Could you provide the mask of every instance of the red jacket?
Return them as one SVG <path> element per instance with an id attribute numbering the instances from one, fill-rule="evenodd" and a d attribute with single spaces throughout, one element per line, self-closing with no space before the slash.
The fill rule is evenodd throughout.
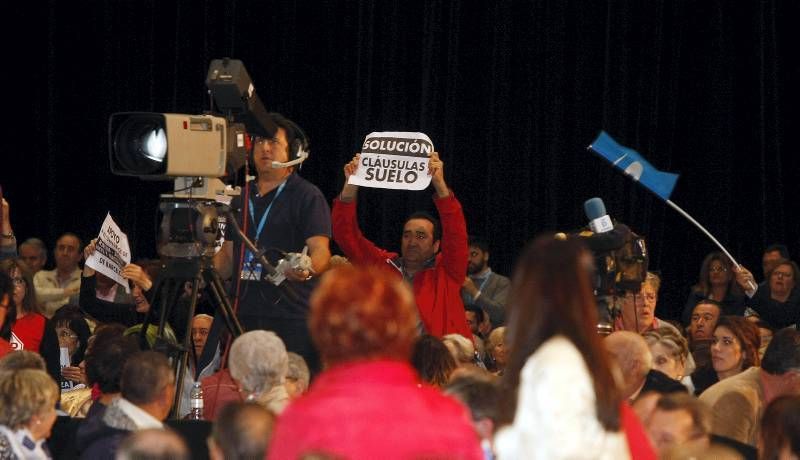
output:
<path id="1" fill-rule="evenodd" d="M 360 361 L 338 365 L 323 372 L 313 383 L 308 393 L 290 404 L 279 417 L 269 447 L 269 459 L 296 459 L 307 453 L 323 453 L 335 458 L 360 459 L 470 459 L 479 460 L 483 458 L 478 437 L 465 407 L 455 400 L 426 385 L 420 384 L 414 370 L 405 362 L 382 360 L 378 361 Z"/>
<path id="2" fill-rule="evenodd" d="M 436 256 L 434 266 L 417 272 L 413 280 L 413 290 L 417 307 L 427 333 L 439 337 L 452 333 L 458 333 L 472 340 L 472 335 L 467 325 L 463 303 L 461 299 L 460 290 L 465 278 L 468 261 L 468 243 L 466 225 L 461 205 L 451 191 L 448 197 L 434 199 L 442 226 L 440 253 Z M 352 263 L 359 265 L 377 265 L 387 267 L 392 267 L 389 261 L 397 258 L 398 254 L 378 247 L 362 235 L 358 224 L 356 210 L 356 201 L 349 203 L 342 202 L 338 198 L 334 200 L 332 212 L 333 238 Z M 397 270 L 393 269 L 399 278 L 403 275 Z"/>
<path id="3" fill-rule="evenodd" d="M 225 368 L 201 380 L 204 398 L 204 410 L 203 415 L 205 420 L 215 421 L 219 413 L 228 403 L 244 401 L 235 381 L 231 378 L 229 369 Z"/>
<path id="4" fill-rule="evenodd" d="M 40 346 L 43 340 L 45 332 L 45 328 L 47 320 L 44 316 L 38 313 L 29 313 L 16 320 L 12 327 L 12 332 L 21 343 L 17 343 L 12 339 L 11 343 L 15 350 L 26 350 L 41 353 Z"/>

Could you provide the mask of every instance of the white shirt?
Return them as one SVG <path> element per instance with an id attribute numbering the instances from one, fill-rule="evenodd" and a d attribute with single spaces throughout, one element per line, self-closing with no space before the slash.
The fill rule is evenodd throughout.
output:
<path id="1" fill-rule="evenodd" d="M 117 401 L 118 406 L 134 423 L 137 427 L 137 429 L 163 429 L 164 427 L 163 423 L 137 406 L 133 404 L 125 399 L 120 397 Z"/>
<path id="2" fill-rule="evenodd" d="M 495 447 L 499 459 L 629 459 L 630 455 L 624 432 L 607 432 L 597 419 L 596 406 L 596 397 L 591 376 L 582 356 L 574 345 L 561 335 L 548 340 L 529 358 L 521 371 L 516 412 L 512 425 L 502 428 L 495 437 Z"/>
<path id="3" fill-rule="evenodd" d="M 56 269 L 52 270 L 41 270 L 34 275 L 34 284 L 38 301 L 44 304 L 45 308 L 44 315 L 49 318 L 53 317 L 54 312 L 69 301 L 69 296 L 65 294 L 65 289 L 71 289 L 79 290 L 81 281 L 81 268 L 76 268 L 70 275 L 67 281 L 63 283 L 59 282 Z"/>
<path id="4" fill-rule="evenodd" d="M 23 460 L 48 460 L 52 458 L 50 454 L 44 448 L 45 438 L 35 442 L 29 430 L 24 428 L 16 431 L 13 431 L 6 426 L 0 425 L 0 431 L 6 438 L 9 442 L 11 449 L 18 459 Z"/>

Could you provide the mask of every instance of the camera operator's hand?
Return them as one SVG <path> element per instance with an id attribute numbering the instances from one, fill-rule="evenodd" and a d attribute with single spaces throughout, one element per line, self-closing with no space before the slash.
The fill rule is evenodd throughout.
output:
<path id="1" fill-rule="evenodd" d="M 346 164 L 343 169 L 345 178 L 344 186 L 340 194 L 339 199 L 344 202 L 351 202 L 356 198 L 358 186 L 353 184 L 349 184 L 348 182 L 351 175 L 355 174 L 358 168 L 360 158 L 360 154 L 356 153 L 352 160 Z"/>
<path id="2" fill-rule="evenodd" d="M 447 197 L 450 193 L 444 179 L 443 163 L 439 157 L 438 152 L 433 152 L 429 158 L 429 168 L 428 172 L 432 177 L 431 182 L 439 198 Z"/>
<path id="3" fill-rule="evenodd" d="M 144 291 L 148 291 L 152 286 L 152 281 L 147 273 L 138 265 L 131 263 L 123 267 L 121 274 L 124 278 L 132 281 Z"/>
<path id="4" fill-rule="evenodd" d="M 305 281 L 310 278 L 310 273 L 308 270 L 304 270 L 299 268 L 290 268 L 283 272 L 287 279 L 293 281 Z"/>
<path id="5" fill-rule="evenodd" d="M 305 281 L 310 278 L 310 276 L 313 270 L 312 265 L 312 261 L 308 255 L 308 246 L 306 246 L 302 253 L 288 253 L 278 266 L 284 265 L 283 271 L 286 278 L 292 281 Z"/>

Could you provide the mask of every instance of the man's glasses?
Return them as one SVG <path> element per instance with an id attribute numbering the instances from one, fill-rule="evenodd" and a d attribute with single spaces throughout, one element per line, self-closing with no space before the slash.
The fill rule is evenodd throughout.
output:
<path id="1" fill-rule="evenodd" d="M 709 271 L 713 273 L 723 273 L 728 271 L 729 270 L 725 267 L 721 266 L 713 266 L 711 267 L 710 267 Z"/>
<path id="2" fill-rule="evenodd" d="M 645 294 L 641 294 L 625 293 L 625 299 L 631 301 L 637 300 L 642 301 L 644 300 L 652 302 L 657 300 L 657 295 L 652 293 Z"/>

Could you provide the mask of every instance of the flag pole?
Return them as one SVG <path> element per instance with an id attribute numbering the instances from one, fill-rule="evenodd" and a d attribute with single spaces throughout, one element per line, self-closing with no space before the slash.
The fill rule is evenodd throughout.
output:
<path id="1" fill-rule="evenodd" d="M 740 271 L 741 267 L 730 253 L 714 236 L 692 217 L 677 205 L 668 199 L 674 186 L 678 176 L 674 174 L 659 171 L 648 162 L 636 151 L 620 145 L 604 131 L 601 131 L 597 138 L 588 146 L 587 150 L 593 150 L 610 163 L 617 169 L 622 171 L 636 182 L 643 186 L 656 195 L 701 230 L 707 237 L 711 239 L 732 262 L 736 271 Z M 651 171 L 656 175 L 643 181 L 642 172 L 644 168 Z M 752 290 L 758 288 L 752 280 L 748 280 L 748 284 Z M 626 164 L 620 164 L 622 160 L 630 156 Z"/>
<path id="2" fill-rule="evenodd" d="M 724 246 L 707 230 L 697 221 L 680 207 L 672 201 L 667 199 L 665 202 L 692 223 L 714 242 L 727 257 L 731 260 L 737 271 L 739 270 L 741 266 Z M 753 291 L 757 288 L 752 281 L 747 281 Z"/>

